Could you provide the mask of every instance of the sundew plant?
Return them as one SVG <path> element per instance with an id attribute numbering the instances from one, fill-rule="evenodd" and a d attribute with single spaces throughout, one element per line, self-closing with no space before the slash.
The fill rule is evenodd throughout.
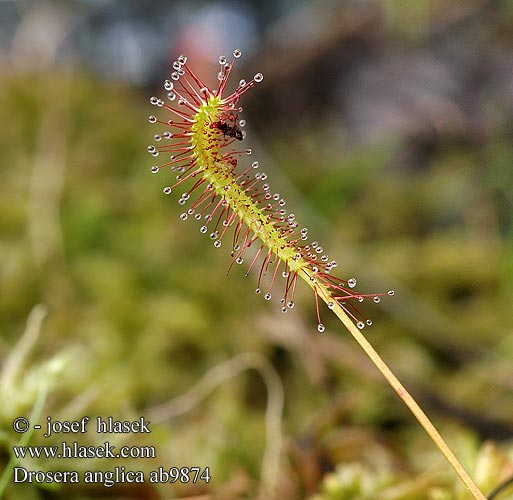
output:
<path id="1" fill-rule="evenodd" d="M 294 307 L 294 297 L 298 279 L 305 282 L 313 291 L 318 321 L 317 330 L 322 333 L 326 330 L 320 319 L 319 300 L 323 301 L 336 315 L 409 408 L 441 451 L 475 498 L 481 500 L 486 498 L 465 470 L 422 410 L 363 335 L 361 329 L 373 323 L 360 311 L 360 305 L 366 298 L 378 303 L 383 295 L 394 295 L 394 291 L 366 294 L 355 291 L 356 279 L 336 277 L 332 272 L 337 266 L 337 262 L 329 258 L 317 241 L 309 242 L 308 229 L 300 226 L 293 213 L 287 211 L 285 200 L 277 193 L 273 193 L 267 181 L 267 174 L 261 171 L 258 161 L 245 162 L 241 159 L 252 154 L 252 150 L 240 146 L 245 136 L 239 101 L 245 92 L 263 81 L 263 74 L 257 73 L 250 81 L 240 80 L 236 89 L 230 95 L 225 95 L 228 82 L 235 62 L 242 54 L 237 48 L 230 63 L 225 56 L 219 57 L 220 68 L 217 88 L 211 89 L 200 80 L 188 64 L 186 56 L 180 55 L 174 63 L 170 79 L 165 81 L 166 99 L 151 96 L 150 103 L 160 109 L 159 116 L 151 115 L 148 121 L 160 128 L 154 136 L 155 144 L 148 146 L 148 151 L 154 158 L 164 158 L 150 168 L 153 173 L 164 171 L 173 173 L 173 183 L 163 188 L 165 195 L 181 190 L 178 203 L 184 209 L 179 218 L 184 221 L 191 219 L 198 221 L 200 233 L 207 234 L 216 248 L 228 246 L 232 261 L 229 268 L 243 264 L 249 247 L 253 249 L 248 262 L 246 276 L 253 268 L 258 276 L 256 292 L 269 301 L 280 287 L 280 299 L 283 313 Z M 284 283 L 281 287 L 276 282 L 280 280 Z"/>

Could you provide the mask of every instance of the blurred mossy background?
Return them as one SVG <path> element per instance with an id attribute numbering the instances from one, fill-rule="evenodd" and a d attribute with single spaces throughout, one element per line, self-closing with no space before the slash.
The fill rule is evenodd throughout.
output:
<path id="1" fill-rule="evenodd" d="M 157 458 L 133 460 L 20 460 L 30 470 L 151 470 L 176 466 L 210 466 L 210 484 L 78 485 L 7 484 L 4 499 L 75 499 L 268 498 L 332 500 L 465 500 L 470 498 L 431 442 L 328 310 L 321 310 L 327 333 L 317 334 L 313 296 L 299 284 L 295 309 L 283 315 L 277 298 L 268 303 L 254 293 L 257 272 L 245 279 L 239 266 L 226 275 L 230 260 L 225 247 L 216 251 L 194 223 L 180 223 L 176 197 L 162 196 L 162 187 L 170 182 L 169 174 L 149 175 L 153 159 L 144 152 L 157 130 L 147 122 L 150 95 L 159 95 L 171 61 L 183 52 L 200 75 L 214 84 L 218 57 L 238 47 L 244 52 L 234 81 L 262 70 L 266 79 L 243 99 L 249 144 L 287 206 L 339 264 L 338 274 L 357 277 L 361 291 L 396 290 L 396 296 L 361 308 L 375 323 L 365 334 L 418 399 L 486 493 L 513 475 L 513 8 L 510 0 L 396 1 L 256 1 L 220 2 L 3 0 L 0 4 L 0 461 L 2 473 L 20 436 L 11 429 L 14 417 L 29 416 L 39 393 L 47 391 L 40 421 L 81 419 L 83 415 L 152 420 L 150 435 L 129 434 L 109 439 L 115 445 L 155 445 Z M 59 444 L 64 440 L 99 446 L 106 440 L 90 427 L 87 435 L 44 437 L 34 432 L 29 444 Z M 513 499 L 513 486 L 495 499 Z"/>

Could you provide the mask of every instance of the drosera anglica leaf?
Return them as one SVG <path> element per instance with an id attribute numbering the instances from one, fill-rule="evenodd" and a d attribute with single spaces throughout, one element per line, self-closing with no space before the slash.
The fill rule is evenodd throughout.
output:
<path id="1" fill-rule="evenodd" d="M 294 307 L 294 298 L 298 277 L 302 278 L 314 291 L 319 333 L 326 330 L 320 319 L 319 296 L 332 309 L 337 303 L 360 329 L 373 323 L 363 315 L 358 306 L 363 300 L 369 298 L 378 303 L 383 293 L 362 294 L 355 291 L 356 280 L 338 278 L 331 273 L 338 263 L 328 258 L 318 241 L 308 242 L 308 229 L 299 225 L 294 214 L 286 211 L 286 203 L 279 193 L 273 193 L 267 181 L 267 174 L 261 171 L 258 160 L 239 168 L 242 157 L 252 155 L 252 149 L 238 147 L 245 135 L 242 130 L 245 122 L 239 118 L 243 108 L 237 105 L 242 95 L 265 78 L 258 72 L 250 81 L 242 80 L 231 94 L 225 95 L 226 88 L 236 60 L 242 55 L 237 48 L 230 63 L 224 55 L 219 57 L 218 87 L 211 89 L 200 80 L 189 65 L 186 56 L 181 55 L 173 63 L 173 72 L 163 84 L 168 98 L 150 97 L 150 103 L 160 109 L 162 117 L 151 115 L 148 122 L 160 126 L 161 130 L 153 136 L 156 143 L 148 146 L 148 153 L 155 157 L 164 158 L 162 162 L 151 167 L 151 172 L 171 171 L 175 177 L 173 184 L 164 187 L 163 192 L 168 195 L 187 183 L 188 188 L 181 193 L 177 203 L 185 209 L 180 215 L 181 220 L 195 219 L 200 225 L 199 232 L 208 235 L 218 249 L 227 238 L 228 228 L 233 231 L 230 249 L 232 260 L 229 269 L 244 262 L 246 249 L 252 246 L 256 249 L 248 267 L 247 275 L 258 263 L 259 267 L 256 294 L 263 292 L 265 300 L 271 300 L 278 278 L 284 280 L 283 292 L 280 297 L 283 313 Z M 264 275 L 271 279 L 262 291 Z"/>

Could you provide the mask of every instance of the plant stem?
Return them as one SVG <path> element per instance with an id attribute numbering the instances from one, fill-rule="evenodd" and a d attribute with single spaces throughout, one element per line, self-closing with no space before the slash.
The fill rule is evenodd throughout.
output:
<path id="1" fill-rule="evenodd" d="M 440 450 L 476 500 L 487 500 L 485 496 L 478 487 L 427 416 L 414 399 L 379 355 L 343 309 L 329 294 L 324 288 L 316 286 L 315 289 L 320 298 L 327 304 L 331 303 L 335 305 L 331 308 L 374 364 L 410 410 L 432 440 Z M 306 280 L 312 288 L 315 287 L 310 280 Z"/>

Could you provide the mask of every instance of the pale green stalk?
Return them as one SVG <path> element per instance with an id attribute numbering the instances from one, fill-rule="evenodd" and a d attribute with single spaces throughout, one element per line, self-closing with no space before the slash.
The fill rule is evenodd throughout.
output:
<path id="1" fill-rule="evenodd" d="M 483 494 L 458 459 L 451 450 L 443 438 L 419 405 L 372 346 L 363 334 L 355 325 L 343 309 L 331 296 L 325 287 L 310 279 L 312 274 L 304 269 L 300 276 L 315 290 L 318 295 L 330 308 L 333 311 L 374 364 L 406 405 L 442 453 L 474 497 L 477 500 L 487 500 L 485 495 Z"/>

